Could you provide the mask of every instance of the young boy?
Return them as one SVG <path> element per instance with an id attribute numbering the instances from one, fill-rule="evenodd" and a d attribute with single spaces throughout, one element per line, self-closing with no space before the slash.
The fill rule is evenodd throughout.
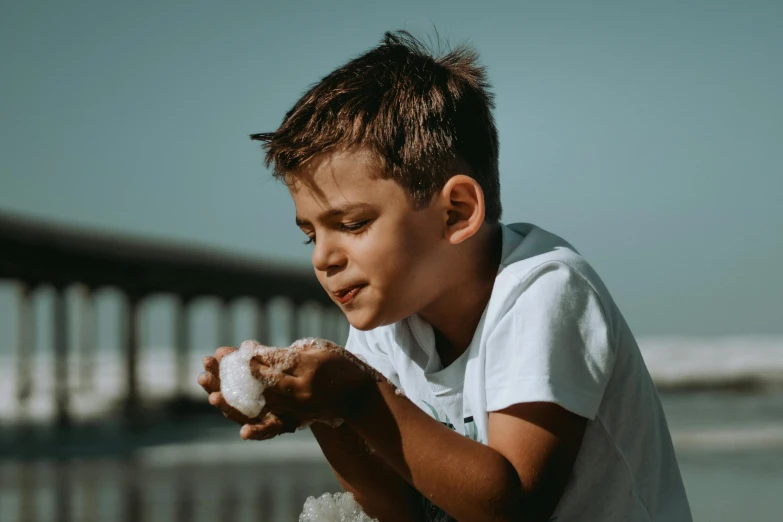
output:
<path id="1" fill-rule="evenodd" d="M 460 521 L 516 520 L 537 521 L 691 521 L 691 515 L 661 403 L 632 334 L 598 275 L 568 242 L 531 224 L 501 224 L 497 136 L 485 74 L 473 52 L 462 48 L 436 59 L 405 32 L 387 33 L 380 45 L 327 75 L 297 102 L 276 132 L 252 136 L 265 144 L 267 162 L 286 183 L 296 205 L 296 223 L 313 244 L 312 261 L 317 278 L 351 323 L 346 349 L 375 367 L 386 379 L 373 378 L 342 351 L 303 350 L 294 366 L 266 394 L 268 415 L 249 420 L 227 406 L 219 391 L 218 361 L 230 349 L 220 348 L 198 380 L 210 394 L 210 402 L 242 425 L 242 438 L 265 439 L 290 431 L 305 421 L 344 419 L 338 428 L 319 422 L 310 427 L 343 487 L 354 494 L 367 513 L 384 521 L 425 520 L 437 509 Z M 274 354 L 255 358 L 255 371 L 263 372 L 276 362 Z"/>

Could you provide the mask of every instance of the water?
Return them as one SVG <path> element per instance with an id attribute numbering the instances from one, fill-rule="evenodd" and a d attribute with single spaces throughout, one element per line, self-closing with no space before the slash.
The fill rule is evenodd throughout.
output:
<path id="1" fill-rule="evenodd" d="M 783 450 L 738 452 L 729 454 L 717 453 L 697 453 L 681 452 L 679 460 L 695 521 L 729 522 L 734 521 L 761 522 L 779 522 L 783 517 Z"/>
<path id="2" fill-rule="evenodd" d="M 349 492 L 345 493 L 338 492 L 333 494 L 325 493 L 318 497 L 311 496 L 306 500 L 299 518 L 299 522 L 379 522 L 375 519 L 372 519 L 364 513 L 361 507 L 354 498 L 353 494 Z"/>
<path id="3" fill-rule="evenodd" d="M 113 454 L 101 456 L 37 459 L 26 461 L 7 459 L 0 461 L 0 520 L 4 522 L 180 522 L 244 522 L 296 522 L 307 497 L 342 490 L 308 432 L 302 432 L 261 445 L 238 440 L 238 427 L 226 427 L 227 421 L 218 415 L 219 424 L 202 418 L 203 430 L 195 434 L 193 422 L 170 428 L 179 431 L 179 441 L 170 433 L 143 441 L 130 451 L 115 445 L 108 448 Z"/>
<path id="4" fill-rule="evenodd" d="M 237 428 L 217 413 L 177 419 L 160 412 L 141 433 L 130 432 L 119 422 L 110 419 L 65 433 L 49 433 L 41 423 L 21 439 L 15 425 L 21 420 L 45 423 L 54 415 L 51 359 L 41 351 L 34 360 L 33 393 L 23 410 L 15 400 L 0 400 L 0 522 L 86 521 L 169 522 L 173 521 L 282 522 L 295 521 L 307 497 L 341 490 L 308 430 L 263 442 L 241 442 Z M 765 522 L 783 519 L 783 337 L 746 337 L 717 339 L 641 339 L 639 343 L 652 376 L 663 391 L 662 397 L 695 520 Z M 77 422 L 104 418 L 116 408 L 124 393 L 123 361 L 118 353 L 102 351 L 93 362 L 89 382 L 81 382 L 83 363 L 74 352 L 71 358 L 71 410 Z M 143 404 L 148 407 L 173 394 L 177 364 L 170 350 L 144 348 L 139 363 L 139 384 Z M 9 353 L 0 354 L 0 397 L 13 398 L 16 390 L 16 362 Z M 195 381 L 201 371 L 200 352 L 191 359 L 188 372 L 193 376 L 185 393 L 206 406 L 206 396 Z"/>
<path id="5" fill-rule="evenodd" d="M 783 520 L 783 390 L 767 393 L 702 392 L 696 393 L 662 394 L 662 398 L 695 521 L 727 522 L 731 521 L 764 522 Z"/>
<path id="6" fill-rule="evenodd" d="M 341 490 L 309 432 L 300 432 L 264 442 L 241 442 L 237 428 L 216 413 L 183 421 L 163 420 L 135 438 L 116 426 L 107 428 L 115 441 L 103 455 L 89 452 L 75 443 L 66 453 L 82 455 L 74 459 L 48 451 L 54 458 L 39 458 L 32 464 L 13 459 L 7 451 L 0 463 L 0 518 L 3 522 L 84 521 L 170 522 L 174 521 L 279 522 L 296 521 L 306 498 Z M 783 390 L 762 393 L 710 392 L 662 394 L 692 510 L 696 521 L 725 522 L 769 522 L 781 520 L 783 509 Z M 7 437 L 2 443 L 7 450 L 11 442 Z M 32 491 L 32 495 L 21 495 L 22 488 Z"/>
<path id="7" fill-rule="evenodd" d="M 746 336 L 711 339 L 662 337 L 639 339 L 639 345 L 650 372 L 659 388 L 672 390 L 709 389 L 722 388 L 747 389 L 783 386 L 783 337 L 767 336 Z M 80 352 L 72 351 L 68 359 L 68 372 L 71 391 L 71 412 L 76 419 L 98 418 L 104 415 L 122 399 L 126 387 L 125 362 L 120 352 L 101 350 L 91 360 L 82 360 Z M 53 368 L 51 352 L 38 351 L 32 359 L 32 394 L 23 409 L 15 400 L 0 401 L 0 421 L 14 422 L 22 418 L 44 421 L 52 419 L 55 413 Z M 152 401 L 168 397 L 177 391 L 175 379 L 179 365 L 170 347 L 144 347 L 140 352 L 137 375 L 140 394 L 143 400 Z M 0 397 L 15 397 L 18 384 L 18 363 L 14 353 L 0 351 Z M 201 358 L 214 350 L 204 349 L 193 353 L 186 366 L 187 374 L 192 376 L 181 391 L 196 400 L 204 396 L 196 381 L 197 375 L 202 372 Z"/>

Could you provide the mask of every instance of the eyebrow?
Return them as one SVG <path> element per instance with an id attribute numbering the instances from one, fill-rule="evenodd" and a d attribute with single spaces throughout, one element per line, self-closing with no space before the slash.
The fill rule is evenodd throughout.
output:
<path id="1" fill-rule="evenodd" d="M 351 203 L 335 207 L 334 207 L 324 212 L 318 216 L 317 221 L 322 222 L 330 218 L 342 215 L 354 210 L 361 209 L 367 209 L 371 208 L 371 205 L 364 203 Z M 310 225 L 310 222 L 297 216 L 296 218 L 296 225 L 299 227 Z"/>

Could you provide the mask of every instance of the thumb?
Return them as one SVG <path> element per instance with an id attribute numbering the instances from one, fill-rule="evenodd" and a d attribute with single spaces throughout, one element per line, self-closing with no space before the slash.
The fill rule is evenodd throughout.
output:
<path id="1" fill-rule="evenodd" d="M 280 417 L 272 413 L 268 413 L 262 422 L 254 424 L 246 424 L 241 428 L 240 433 L 241 438 L 245 440 L 266 440 L 285 433 L 293 433 L 299 425 L 299 421 L 290 417 Z"/>

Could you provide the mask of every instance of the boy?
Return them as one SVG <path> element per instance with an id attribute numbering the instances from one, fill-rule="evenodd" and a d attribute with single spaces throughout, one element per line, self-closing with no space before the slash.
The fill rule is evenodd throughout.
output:
<path id="1" fill-rule="evenodd" d="M 346 349 L 365 360 L 386 378 L 374 378 L 342 351 L 305 350 L 280 382 L 265 391 L 267 415 L 249 420 L 226 405 L 219 391 L 218 364 L 226 348 L 207 358 L 199 382 L 210 394 L 210 402 L 240 424 L 243 439 L 266 439 L 288 431 L 306 421 L 344 419 L 338 428 L 319 422 L 310 427 L 344 489 L 352 492 L 368 514 L 384 521 L 427 520 L 435 506 L 456 520 L 595 521 L 691 521 L 689 508 L 661 403 L 630 330 L 598 276 L 573 247 L 560 238 L 530 224 L 502 225 L 498 173 L 498 144 L 487 81 L 474 53 L 461 48 L 437 59 L 406 32 L 387 33 L 380 45 L 326 76 L 298 101 L 276 132 L 252 136 L 265 144 L 267 163 L 288 186 L 296 207 L 296 223 L 313 244 L 312 261 L 317 278 L 351 323 Z M 275 363 L 274 353 L 255 358 L 254 371 L 264 372 Z"/>

